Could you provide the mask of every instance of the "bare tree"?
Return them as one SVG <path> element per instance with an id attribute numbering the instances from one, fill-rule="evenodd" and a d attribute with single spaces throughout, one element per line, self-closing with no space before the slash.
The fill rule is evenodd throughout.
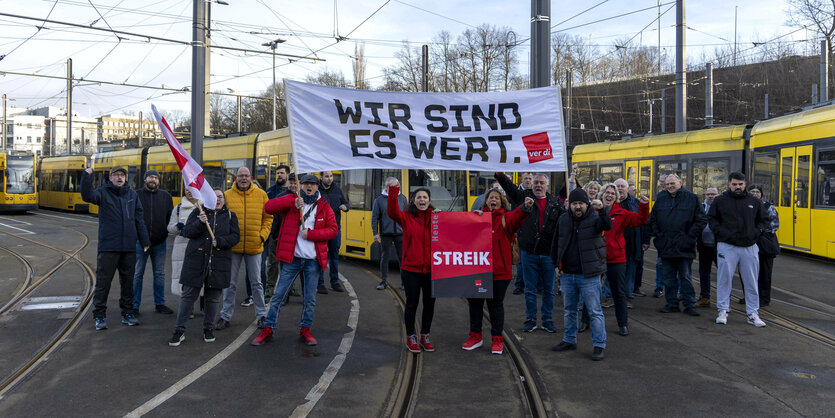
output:
<path id="1" fill-rule="evenodd" d="M 348 87 L 348 84 L 343 73 L 339 70 L 335 71 L 330 71 L 326 66 L 322 71 L 314 75 L 308 75 L 305 80 L 309 83 L 324 85 L 334 87 Z"/>
<path id="2" fill-rule="evenodd" d="M 366 89 L 366 59 L 364 53 L 364 43 L 355 43 L 355 51 L 353 65 L 354 87 L 357 89 Z"/>

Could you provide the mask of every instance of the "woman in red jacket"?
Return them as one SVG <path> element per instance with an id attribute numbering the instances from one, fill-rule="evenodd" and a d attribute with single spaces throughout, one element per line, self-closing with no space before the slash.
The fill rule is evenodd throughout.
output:
<path id="1" fill-rule="evenodd" d="M 512 278 L 512 241 L 517 231 L 525 221 L 535 201 L 529 197 L 525 198 L 524 204 L 513 211 L 508 211 L 510 205 L 503 193 L 496 189 L 491 189 L 486 195 L 484 209 L 475 211 L 480 215 L 486 213 L 492 217 L 493 280 L 493 298 L 486 300 L 490 318 L 492 339 L 491 350 L 492 354 L 503 354 L 503 338 L 502 334 L 504 318 L 503 300 L 508 286 Z M 483 345 L 482 333 L 483 309 L 485 298 L 468 298 L 469 307 L 470 329 L 469 337 L 461 348 L 465 350 L 473 350 Z"/>
<path id="2" fill-rule="evenodd" d="M 620 335 L 625 336 L 629 334 L 628 327 L 628 310 L 625 289 L 626 285 L 625 280 L 626 265 L 624 229 L 638 227 L 645 225 L 649 217 L 649 199 L 643 195 L 639 199 L 639 212 L 637 213 L 621 208 L 620 204 L 615 204 L 619 199 L 617 187 L 611 182 L 602 187 L 600 196 L 604 206 L 604 210 L 608 210 L 613 225 L 611 229 L 605 232 L 607 263 L 607 271 L 606 276 L 610 286 L 614 303 L 616 316 Z"/>
<path id="3" fill-rule="evenodd" d="M 435 298 L 431 295 L 431 259 L 430 255 L 431 235 L 431 217 L 433 210 L 437 212 L 431 204 L 429 190 L 425 188 L 418 188 L 414 193 L 408 209 L 404 211 L 400 210 L 397 199 L 399 192 L 399 187 L 389 187 L 387 202 L 387 215 L 402 227 L 403 233 L 403 253 L 401 259 L 401 276 L 406 295 L 406 305 L 404 317 L 407 334 L 406 345 L 410 352 L 419 353 L 422 347 L 424 351 L 434 351 L 434 347 L 429 338 L 429 334 L 434 313 Z M 423 294 L 423 308 L 421 320 L 421 330 L 419 343 L 415 333 L 415 317 L 421 294 Z"/>

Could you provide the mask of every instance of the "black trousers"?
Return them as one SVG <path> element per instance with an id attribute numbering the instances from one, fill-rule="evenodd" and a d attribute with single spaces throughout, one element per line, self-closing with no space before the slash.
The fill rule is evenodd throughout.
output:
<path id="1" fill-rule="evenodd" d="M 608 263 L 606 276 L 612 293 L 617 322 L 619 327 L 628 326 L 628 316 L 627 297 L 625 289 L 626 285 L 625 282 L 626 262 L 622 263 Z"/>
<path id="2" fill-rule="evenodd" d="M 435 298 L 432 297 L 431 284 L 431 273 L 417 273 L 405 270 L 401 270 L 401 276 L 405 290 L 406 296 L 406 308 L 404 314 L 404 318 L 407 335 L 415 335 L 415 323 L 417 308 L 419 304 L 421 295 L 423 295 L 423 307 L 421 319 L 421 333 L 428 334 L 430 331 L 434 313 Z"/>
<path id="3" fill-rule="evenodd" d="M 389 268 L 391 249 L 391 245 L 395 246 L 398 262 L 402 256 L 402 235 L 381 235 L 380 273 L 382 281 L 387 283 L 387 280 Z"/>
<path id="4" fill-rule="evenodd" d="M 698 245 L 699 261 L 700 296 L 700 298 L 710 298 L 710 285 L 711 281 L 710 278 L 713 265 L 717 265 L 717 251 L 716 247 Z"/>
<path id="5" fill-rule="evenodd" d="M 636 255 L 636 259 L 633 291 L 637 291 L 640 290 L 642 283 L 642 278 L 644 270 L 644 254 L 643 250 L 640 254 L 640 256 Z"/>
<path id="6" fill-rule="evenodd" d="M 119 305 L 123 316 L 128 313 L 137 313 L 133 306 L 133 279 L 136 261 L 136 251 L 128 252 L 99 252 L 97 258 L 96 281 L 93 300 L 94 308 L 93 313 L 94 317 L 106 317 L 107 306 L 107 302 L 113 278 L 117 269 L 119 273 L 120 291 Z"/>
<path id="7" fill-rule="evenodd" d="M 759 255 L 759 264 L 758 289 L 760 302 L 760 306 L 770 303 L 771 287 L 773 264 L 775 257 L 766 256 L 761 253 Z"/>
<path id="8" fill-rule="evenodd" d="M 486 301 L 491 325 L 491 335 L 495 337 L 502 335 L 504 316 L 503 300 L 507 290 L 512 280 L 493 280 L 493 298 L 489 299 L 477 298 L 468 298 L 470 325 L 470 332 L 481 333 L 483 320 L 483 306 Z"/>

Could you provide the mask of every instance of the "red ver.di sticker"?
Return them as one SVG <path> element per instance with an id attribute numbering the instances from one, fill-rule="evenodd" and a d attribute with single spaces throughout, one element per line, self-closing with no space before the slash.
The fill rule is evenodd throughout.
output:
<path id="1" fill-rule="evenodd" d="M 549 138 L 546 131 L 534 134 L 525 136 L 522 137 L 524 146 L 525 146 L 529 163 L 534 163 L 554 158 Z"/>

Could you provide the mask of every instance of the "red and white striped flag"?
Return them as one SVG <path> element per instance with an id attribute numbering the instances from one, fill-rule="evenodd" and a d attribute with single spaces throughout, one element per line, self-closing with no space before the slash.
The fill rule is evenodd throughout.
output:
<path id="1" fill-rule="evenodd" d="M 165 120 L 159 113 L 154 105 L 152 105 L 152 110 L 160 128 L 178 165 L 181 172 L 185 187 L 191 191 L 193 196 L 201 200 L 205 208 L 214 209 L 217 203 L 217 196 L 202 174 L 202 169 L 184 149 Z"/>

